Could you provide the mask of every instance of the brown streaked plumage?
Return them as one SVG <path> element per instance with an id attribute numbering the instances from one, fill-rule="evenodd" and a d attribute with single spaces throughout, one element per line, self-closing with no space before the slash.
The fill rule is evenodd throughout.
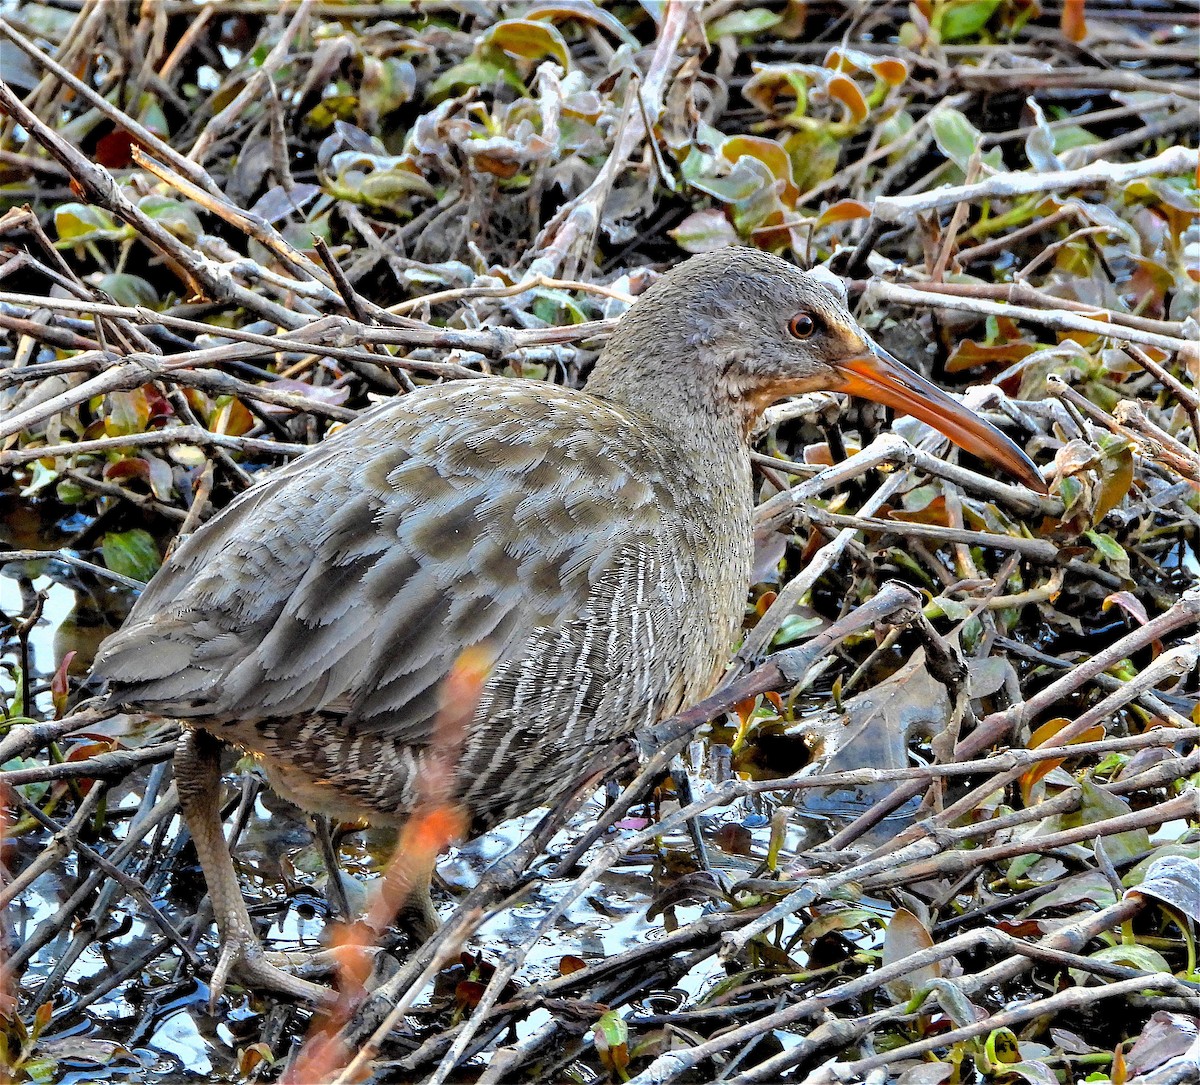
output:
<path id="1" fill-rule="evenodd" d="M 844 387 L 902 407 L 945 429 L 960 443 L 1041 487 L 1035 468 L 1007 438 L 875 348 L 825 284 L 760 251 L 733 249 L 693 258 L 658 280 L 622 319 L 583 391 L 496 377 L 425 388 L 381 405 L 244 494 L 186 541 L 147 586 L 124 628 L 106 642 L 93 670 L 109 682 L 111 703 L 187 722 L 177 760 L 181 800 L 207 876 L 225 949 L 214 988 L 234 964 L 249 981 L 311 998 L 319 990 L 267 965 L 257 947 L 220 830 L 214 736 L 258 754 L 272 786 L 308 810 L 388 822 L 407 814 L 430 743 L 439 686 L 464 648 L 484 643 L 496 660 L 462 750 L 454 786 L 476 832 L 555 799 L 600 746 L 656 721 L 709 692 L 741 621 L 752 553 L 749 434 L 764 406 L 792 392 Z"/>

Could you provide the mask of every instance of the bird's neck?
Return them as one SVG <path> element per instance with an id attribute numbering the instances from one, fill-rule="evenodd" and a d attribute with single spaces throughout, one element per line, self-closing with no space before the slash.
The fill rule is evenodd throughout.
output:
<path id="1" fill-rule="evenodd" d="M 687 364 L 663 364 L 663 355 L 670 357 L 665 346 L 638 356 L 625 349 L 616 355 L 610 350 L 602 354 L 584 387 L 585 392 L 626 409 L 664 433 L 675 445 L 695 454 L 700 459 L 749 458 L 749 437 L 757 420 L 742 406 L 731 401 Z"/>

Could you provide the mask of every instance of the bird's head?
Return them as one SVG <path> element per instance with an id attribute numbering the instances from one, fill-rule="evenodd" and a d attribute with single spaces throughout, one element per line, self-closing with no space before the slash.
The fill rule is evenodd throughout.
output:
<path id="1" fill-rule="evenodd" d="M 790 395 L 816 391 L 841 391 L 890 406 L 925 421 L 965 450 L 999 466 L 1041 493 L 1047 488 L 1037 467 L 1011 439 L 875 344 L 849 312 L 836 279 L 823 273 L 804 273 L 776 256 L 748 248 L 731 248 L 690 258 L 658 279 L 623 317 L 587 390 L 624 399 L 648 391 L 631 370 L 650 378 L 650 370 L 682 386 L 691 401 L 738 414 L 747 430 L 767 406 Z"/>

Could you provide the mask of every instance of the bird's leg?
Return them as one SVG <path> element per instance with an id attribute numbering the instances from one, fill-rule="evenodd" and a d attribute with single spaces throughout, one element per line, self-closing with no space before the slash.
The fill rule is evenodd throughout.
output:
<path id="1" fill-rule="evenodd" d="M 348 923 L 353 921 L 345 887 L 342 882 L 340 867 L 332 835 L 333 827 L 328 817 L 316 813 L 312 819 L 316 837 L 321 851 L 327 874 L 327 887 L 326 894 L 327 902 L 335 918 L 340 919 Z"/>
<path id="2" fill-rule="evenodd" d="M 441 920 L 433 904 L 430 889 L 433 871 L 416 878 L 401 908 L 397 918 L 399 923 L 411 933 L 418 943 L 424 943 L 441 927 Z"/>
<path id="3" fill-rule="evenodd" d="M 326 988 L 297 978 L 267 962 L 254 931 L 222 829 L 219 806 L 221 743 L 207 732 L 185 728 L 176 748 L 174 767 L 180 804 L 206 880 L 220 938 L 221 953 L 210 984 L 210 1007 L 215 1005 L 231 972 L 251 987 L 271 990 L 320 1004 L 332 1001 L 335 995 Z"/>

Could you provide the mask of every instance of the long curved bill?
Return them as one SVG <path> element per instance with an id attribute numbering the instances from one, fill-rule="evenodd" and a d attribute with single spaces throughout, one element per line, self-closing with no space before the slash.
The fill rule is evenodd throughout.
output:
<path id="1" fill-rule="evenodd" d="M 838 390 L 903 411 L 929 424 L 966 451 L 1005 470 L 1039 493 L 1047 493 L 1047 486 L 1037 467 L 1011 439 L 930 382 L 907 367 L 872 341 L 867 340 L 873 352 L 850 358 L 835 366 L 843 381 Z"/>

